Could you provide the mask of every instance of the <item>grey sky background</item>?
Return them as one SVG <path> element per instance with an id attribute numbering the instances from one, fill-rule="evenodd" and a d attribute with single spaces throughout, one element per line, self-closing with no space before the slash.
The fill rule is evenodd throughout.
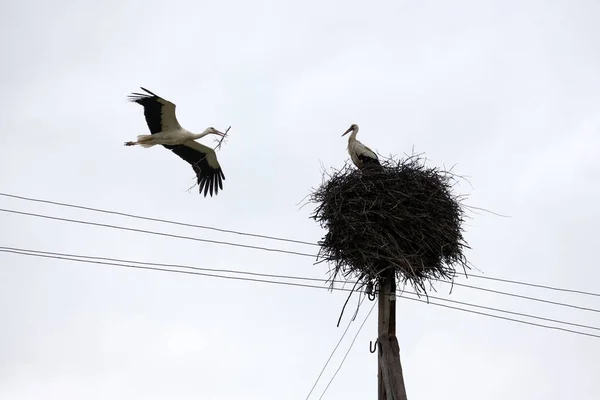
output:
<path id="1" fill-rule="evenodd" d="M 325 233 L 308 217 L 314 208 L 298 204 L 321 180 L 321 167 L 340 167 L 347 160 L 345 131 L 352 122 L 360 125 L 359 139 L 383 155 L 425 152 L 431 165 L 450 166 L 470 180 L 456 189 L 470 196 L 466 203 L 511 216 L 475 215 L 466 224 L 470 261 L 489 276 L 599 292 L 597 261 L 600 190 L 600 134 L 600 3 L 596 1 L 375 1 L 371 2 L 165 1 L 29 1 L 0 3 L 1 95 L 0 191 L 224 228 L 316 242 Z M 335 325 L 347 293 L 48 260 L 0 253 L 0 399 L 304 399 L 342 333 L 357 302 L 354 297 L 339 329 Z M 397 328 L 409 399 L 595 399 L 600 389 L 600 340 L 596 339 L 399 299 Z M 327 277 L 327 265 L 313 265 L 311 258 L 161 237 L 0 213 L 0 246 L 318 278 Z M 122 143 L 148 131 L 140 107 L 124 99 L 141 85 L 176 103 L 179 122 L 191 131 L 232 126 L 229 139 L 218 154 L 226 177 L 223 191 L 213 198 L 202 198 L 192 189 L 193 170 L 165 148 L 126 148 Z M 376 338 L 376 312 L 372 313 L 324 399 L 376 398 L 376 361 L 367 344 Z M 312 253 L 316 248 L 128 219 L 0 198 L 2 208 Z M 600 327 L 599 313 L 579 311 L 465 288 L 439 284 L 437 296 Z M 470 284 L 599 309 L 600 300 L 593 298 L 470 279 Z M 373 303 L 366 301 L 311 398 L 318 399 Z"/>

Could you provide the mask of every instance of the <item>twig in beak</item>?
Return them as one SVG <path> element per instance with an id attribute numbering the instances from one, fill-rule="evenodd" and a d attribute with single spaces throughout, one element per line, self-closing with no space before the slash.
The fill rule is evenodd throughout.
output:
<path id="1" fill-rule="evenodd" d="M 217 145 L 214 149 L 215 151 L 219 150 L 231 127 L 232 126 L 229 126 L 222 137 L 218 140 L 218 144 Z"/>

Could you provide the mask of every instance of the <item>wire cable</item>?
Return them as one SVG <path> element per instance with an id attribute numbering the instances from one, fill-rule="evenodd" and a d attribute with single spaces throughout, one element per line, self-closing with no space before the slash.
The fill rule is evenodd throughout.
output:
<path id="1" fill-rule="evenodd" d="M 527 321 L 524 321 L 502 316 L 490 314 L 485 313 L 472 310 L 463 309 L 461 308 L 443 304 L 430 302 L 425 301 L 425 300 L 407 297 L 399 297 L 406 299 L 420 302 L 439 306 L 447 308 L 459 310 L 471 313 L 514 322 L 523 323 L 534 326 L 542 327 L 550 329 L 559 330 L 591 337 L 600 338 L 600 335 L 593 334 L 581 332 L 559 327 L 540 324 L 535 323 Z"/>
<path id="2" fill-rule="evenodd" d="M 194 271 L 186 271 L 164 268 L 136 265 L 131 265 L 122 263 L 98 261 L 81 259 L 59 256 L 55 256 L 31 253 L 20 251 L 0 249 L 0 252 L 45 258 L 78 262 L 85 263 L 136 269 L 175 273 L 219 278 L 246 281 L 253 282 L 277 284 L 282 285 L 302 287 L 324 289 L 328 287 L 312 285 L 288 282 L 251 278 L 221 275 Z M 351 289 L 334 289 L 337 290 L 349 291 Z"/>
<path id="3" fill-rule="evenodd" d="M 64 218 L 40 214 L 24 212 L 20 211 L 0 208 L 0 211 L 10 213 L 36 217 L 41 218 L 87 225 L 96 226 L 155 235 L 174 238 L 191 240 L 209 243 L 233 246 L 280 253 L 310 257 L 316 259 L 317 255 L 286 250 L 259 246 L 247 245 L 238 243 L 219 241 L 188 236 L 178 235 L 162 232 L 153 231 L 126 227 L 117 225 L 105 224 L 87 221 Z M 587 311 L 600 313 L 600 310 L 576 305 L 548 300 L 490 289 L 484 288 L 480 288 L 475 286 L 458 283 L 454 283 L 454 285 L 466 287 L 524 299 Z M 449 281 L 442 281 L 449 283 Z"/>
<path id="4" fill-rule="evenodd" d="M 566 307 L 587 311 L 600 313 L 600 309 L 589 308 L 566 303 L 558 302 L 527 296 L 486 288 L 465 284 L 443 280 L 442 279 L 432 278 L 434 280 L 451 284 L 457 286 L 469 288 L 477 290 L 489 292 L 518 298 L 550 304 Z"/>
<path id="5" fill-rule="evenodd" d="M 499 282 L 508 283 L 526 286 L 546 289 L 549 290 L 564 292 L 590 296 L 596 297 L 600 297 L 600 293 L 596 293 L 572 289 L 561 288 L 552 286 L 531 283 L 527 282 L 505 279 L 493 277 L 489 277 L 484 275 L 476 274 L 469 274 L 469 277 L 474 277 L 480 279 L 490 280 Z"/>
<path id="6" fill-rule="evenodd" d="M 136 264 L 158 267 L 177 268 L 214 273 L 228 273 L 262 277 L 308 281 L 323 283 L 331 282 L 336 283 L 347 283 L 354 284 L 354 281 L 342 281 L 336 280 L 332 281 L 327 279 L 293 276 L 289 275 L 271 274 L 235 270 L 206 268 L 180 264 L 148 262 L 132 260 L 65 253 L 43 251 L 11 247 L 0 246 L 0 250 L 14 251 L 21 253 L 38 253 L 52 256 L 65 257 L 68 259 L 75 258 L 106 261 L 119 263 Z M 428 295 L 428 298 L 466 306 L 529 318 L 594 330 L 600 331 L 599 327 L 565 321 L 518 312 L 486 306 Z M 413 291 L 402 290 L 402 294 L 414 295 L 418 297 L 421 295 Z"/>
<path id="7" fill-rule="evenodd" d="M 328 290 L 326 286 L 320 286 L 290 282 L 277 281 L 261 279 L 220 275 L 194 271 L 186 271 L 146 266 L 90 260 L 88 260 L 43 254 L 28 253 L 24 251 L 8 250 L 0 247 L 0 252 L 45 258 L 71 261 L 94 264 L 146 270 L 165 272 L 212 277 L 245 281 L 276 284 L 300 287 L 323 289 Z M 544 328 L 558 330 L 591 337 L 600 338 L 599 335 L 553 326 L 540 324 L 476 311 L 423 300 L 422 299 L 400 296 L 396 296 L 402 299 L 412 300 L 428 304 L 435 305 L 481 315 Z M 341 291 L 352 291 L 352 289 L 338 288 L 332 288 L 332 290 Z M 363 292 L 357 289 L 357 292 Z"/>
<path id="8" fill-rule="evenodd" d="M 375 301 L 372 306 L 369 312 L 366 316 L 356 333 L 352 341 L 341 362 L 336 371 L 332 377 L 319 398 L 321 400 L 325 394 L 327 390 L 337 375 L 344 363 L 356 340 L 361 330 L 371 314 L 377 303 L 377 301 Z"/>
<path id="9" fill-rule="evenodd" d="M 258 234 L 227 229 L 223 229 L 204 225 L 193 224 L 170 220 L 143 216 L 122 212 L 84 206 L 69 203 L 53 201 L 0 192 L 0 196 L 26 201 L 33 202 L 42 203 L 102 213 L 123 216 L 138 219 L 182 226 L 211 230 L 226 233 L 272 240 L 315 246 L 320 247 L 317 243 L 293 239 Z M 600 297 L 600 293 L 596 293 L 574 289 L 570 289 L 521 281 L 497 278 L 479 274 L 469 274 L 468 277 L 495 281 L 544 289 L 597 297 Z M 299 255 L 314 257 L 304 253 Z M 468 206 L 476 209 L 477 207 Z M 279 250 L 270 250 L 274 252 Z"/>
<path id="10" fill-rule="evenodd" d="M 182 226 L 204 229 L 233 234 L 272 240 L 281 241 L 314 246 L 319 246 L 318 244 L 311 242 L 304 241 L 271 236 L 225 229 L 218 228 L 210 226 L 186 223 L 182 222 L 143 216 L 133 214 L 90 207 L 60 202 L 21 196 L 0 192 L 0 196 L 33 202 L 42 203 L 96 212 L 117 215 L 132 218 L 163 223 Z"/>
<path id="11" fill-rule="evenodd" d="M 148 262 L 132 260 L 104 257 L 83 255 L 77 254 L 44 251 L 2 246 L 0 246 L 0 249 L 22 252 L 37 253 L 55 256 L 60 256 L 74 258 L 81 258 L 95 260 L 109 261 L 121 263 L 137 264 L 161 267 L 169 267 L 186 269 L 209 272 L 228 273 L 275 278 L 311 281 L 325 283 L 329 281 L 326 279 L 294 276 L 277 274 L 271 274 L 225 269 L 218 269 L 199 267 L 181 264 L 164 263 Z M 336 281 L 336 283 L 348 283 L 344 281 Z"/>
<path id="12" fill-rule="evenodd" d="M 310 396 L 314 390 L 320 379 L 327 366 L 344 338 L 354 320 L 355 319 L 351 318 L 346 328 L 340 338 L 320 372 L 317 378 L 307 396 L 305 400 L 309 400 Z M 365 297 L 363 297 L 358 306 L 360 309 L 360 307 L 364 301 Z"/>
<path id="13" fill-rule="evenodd" d="M 316 258 L 316 255 L 312 254 L 298 252 L 272 248 L 241 244 L 237 243 L 204 239 L 188 236 L 179 235 L 141 229 L 125 227 L 117 225 L 97 223 L 94 222 L 58 217 L 40 214 L 0 208 L 0 211 L 10 213 L 35 217 L 72 223 L 102 227 L 155 235 L 174 238 L 192 240 L 202 242 L 240 247 L 245 248 L 290 254 L 309 257 Z"/>

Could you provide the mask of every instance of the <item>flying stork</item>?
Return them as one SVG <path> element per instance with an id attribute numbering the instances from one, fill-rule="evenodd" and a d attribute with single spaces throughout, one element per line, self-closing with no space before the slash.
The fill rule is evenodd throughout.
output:
<path id="1" fill-rule="evenodd" d="M 343 136 L 351 132 L 352 132 L 348 140 L 348 152 L 354 164 L 361 170 L 370 167 L 380 169 L 381 165 L 376 154 L 369 148 L 356 139 L 356 136 L 359 130 L 358 125 L 352 124 L 348 130 L 344 132 Z"/>
<path id="2" fill-rule="evenodd" d="M 211 127 L 198 134 L 190 132 L 180 126 L 177 120 L 175 110 L 177 105 L 160 97 L 146 89 L 142 87 L 140 88 L 149 94 L 133 93 L 129 96 L 129 100 L 143 106 L 145 119 L 152 135 L 137 135 L 137 141 L 126 142 L 125 146 L 139 145 L 146 148 L 156 145 L 161 145 L 170 150 L 191 165 L 196 175 L 200 194 L 204 188 L 204 198 L 209 192 L 212 198 L 213 192 L 218 195 L 218 190 L 223 189 L 222 182 L 225 177 L 218 161 L 214 150 L 195 141 L 195 140 L 210 134 L 225 136 L 225 134 Z"/>

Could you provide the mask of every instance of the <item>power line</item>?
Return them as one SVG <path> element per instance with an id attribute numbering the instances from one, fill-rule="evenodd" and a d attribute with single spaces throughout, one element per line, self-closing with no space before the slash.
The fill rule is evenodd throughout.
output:
<path id="1" fill-rule="evenodd" d="M 587 333 L 575 331 L 569 329 L 553 326 L 544 325 L 526 321 L 518 320 L 507 317 L 479 312 L 477 311 L 464 309 L 457 307 L 452 306 L 438 303 L 428 302 L 424 300 L 414 298 L 406 297 L 400 297 L 407 299 L 429 304 L 436 305 L 447 308 L 459 310 L 480 315 L 516 322 L 523 323 L 535 326 L 551 329 L 574 333 L 592 337 L 600 338 L 600 335 L 598 335 Z"/>
<path id="2" fill-rule="evenodd" d="M 537 284 L 526 282 L 505 279 L 476 274 L 469 274 L 469 277 L 473 277 L 482 279 L 514 284 L 540 288 L 556 291 L 565 292 L 590 296 L 600 297 L 600 293 L 595 293 L 573 289 L 569 289 Z"/>
<path id="3" fill-rule="evenodd" d="M 209 243 L 226 245 L 252 249 L 296 255 L 311 257 L 317 257 L 311 254 L 259 246 L 248 245 L 230 242 L 219 241 L 188 236 L 178 235 L 161 232 L 132 228 L 116 225 L 98 223 L 87 221 L 71 219 L 27 212 L 5 209 L 0 208 L 0 211 L 5 212 L 41 218 L 61 221 L 87 225 L 96 226 L 155 235 L 183 239 L 191 240 Z M 484 288 L 458 283 L 452 283 L 455 285 L 519 298 L 572 308 L 587 311 L 596 312 L 600 312 L 600 310 L 576 305 L 548 300 L 490 289 Z M 450 283 L 449 281 L 440 280 L 440 281 Z"/>
<path id="4" fill-rule="evenodd" d="M 261 279 L 220 275 L 194 271 L 184 271 L 171 269 L 120 263 L 99 261 L 95 260 L 88 260 L 43 254 L 37 254 L 24 251 L 8 250 L 0 247 L 0 252 L 54 259 L 71 261 L 128 268 L 185 274 L 220 278 L 254 282 L 267 283 L 291 286 L 322 289 L 328 290 L 328 287 L 288 282 Z M 600 335 L 597 335 L 554 326 L 540 324 L 476 311 L 423 300 L 422 299 L 400 296 L 396 296 L 402 299 L 412 300 L 428 304 L 435 305 L 481 315 L 544 328 L 558 330 L 591 337 L 600 338 Z M 332 288 L 332 290 L 343 291 L 352 291 L 352 289 L 338 288 Z M 499 311 L 509 313 L 511 312 L 499 310 Z M 481 306 L 473 305 L 476 308 Z M 441 300 L 452 302 L 451 300 Z M 363 291 L 356 291 L 361 293 Z"/>
<path id="5" fill-rule="evenodd" d="M 558 302 L 527 296 L 486 288 L 479 287 L 465 284 L 438 279 L 433 279 L 441 282 L 450 283 L 456 286 L 459 286 L 493 293 L 534 301 L 566 307 L 587 311 L 596 312 L 600 313 L 600 309 L 589 308 L 566 303 Z"/>
<path id="6" fill-rule="evenodd" d="M 311 397 L 310 396 L 314 390 L 331 359 L 344 338 L 355 318 L 351 318 L 346 328 L 340 338 L 320 372 L 317 378 L 307 396 L 306 399 L 307 400 Z M 358 306 L 360 308 L 366 297 L 363 297 Z"/>
<path id="7" fill-rule="evenodd" d="M 283 253 L 309 257 L 316 258 L 316 255 L 305 253 L 272 248 L 235 243 L 229 242 L 204 239 L 188 236 L 179 235 L 141 229 L 125 227 L 117 225 L 97 223 L 88 221 L 78 220 L 39 214 L 0 208 L 0 211 L 10 213 L 60 221 L 109 228 L 135 232 L 182 239 L 192 240 L 202 242 L 247 248 L 273 252 Z"/>
<path id="8" fill-rule="evenodd" d="M 84 255 L 67 253 L 55 252 L 18 248 L 12 247 L 0 246 L 0 249 L 22 252 L 46 254 L 46 255 L 59 256 L 74 258 L 81 258 L 95 260 L 109 261 L 121 263 L 139 264 L 144 265 L 162 267 L 167 267 L 187 269 L 207 272 L 230 273 L 254 276 L 287 279 L 292 279 L 327 283 L 328 279 L 293 276 L 277 274 L 271 274 L 225 269 L 216 269 L 192 266 L 188 265 L 180 264 L 164 263 L 148 262 L 132 260 L 114 258 Z M 335 280 L 336 283 L 347 283 L 349 282 Z"/>
<path id="9" fill-rule="evenodd" d="M 182 222 L 143 216 L 121 212 L 66 203 L 40 199 L 21 196 L 0 192 L 0 196 L 33 202 L 43 203 L 72 208 L 108 214 L 123 216 L 138 219 L 169 224 L 196 228 L 216 231 L 224 233 L 229 233 L 244 236 L 255 237 L 265 239 L 315 246 L 319 246 L 318 244 L 311 242 L 284 238 L 239 231 L 224 229 L 203 225 L 186 223 Z"/>
<path id="10" fill-rule="evenodd" d="M 304 284 L 288 282 L 267 280 L 261 279 L 230 276 L 193 271 L 186 271 L 155 267 L 120 263 L 89 260 L 73 258 L 61 256 L 54 256 L 43 254 L 38 254 L 21 251 L 0 249 L 0 252 L 31 256 L 52 259 L 71 261 L 118 267 L 166 272 L 219 278 L 237 280 L 253 282 L 279 284 L 282 285 L 302 287 L 312 288 L 327 289 L 326 287 Z M 334 289 L 336 290 L 349 291 L 349 289 Z"/>
<path id="11" fill-rule="evenodd" d="M 316 255 L 267 247 L 248 245 L 238 243 L 219 241 L 188 236 L 179 235 L 160 232 L 127 227 L 116 225 L 98 223 L 87 221 L 71 219 L 27 212 L 5 209 L 0 208 L 0 211 L 5 212 L 41 218 L 87 225 L 96 226 L 155 235 L 203 242 L 217 244 L 274 252 L 311 257 L 316 259 Z M 475 286 L 458 283 L 452 283 L 455 285 L 491 292 L 504 295 L 566 307 L 594 312 L 600 312 L 600 310 L 576 305 L 548 300 L 485 288 L 480 288 Z M 441 280 L 443 282 L 451 283 L 450 282 Z"/>
<path id="12" fill-rule="evenodd" d="M 143 216 L 122 212 L 84 206 L 68 203 L 28 197 L 5 193 L 0 192 L 0 196 L 12 198 L 26 201 L 42 203 L 108 214 L 123 216 L 138 219 L 164 223 L 168 224 L 198 228 L 239 235 L 286 242 L 315 246 L 319 246 L 317 243 L 274 236 L 264 235 L 227 229 L 218 228 L 204 225 L 193 224 L 170 220 Z M 468 277 L 495 281 L 556 291 L 566 292 L 589 296 L 600 297 L 600 293 L 596 293 L 573 289 L 562 288 L 548 285 L 544 285 L 527 282 L 491 277 L 479 274 L 469 274 Z M 301 253 L 298 255 L 316 257 L 305 253 Z M 288 251 L 272 249 L 275 251 L 286 252 Z M 12 212 L 7 210 L 6 212 Z"/>
<path id="13" fill-rule="evenodd" d="M 225 273 L 264 277 L 282 279 L 287 279 L 325 283 L 329 282 L 347 284 L 355 284 L 355 281 L 343 281 L 335 280 L 331 281 L 326 279 L 294 276 L 288 275 L 260 273 L 226 269 L 215 269 L 179 264 L 148 262 L 132 260 L 65 253 L 44 251 L 11 247 L 0 246 L 0 250 L 14 251 L 21 253 L 35 253 L 61 257 L 97 260 L 120 263 L 137 264 L 158 267 L 176 268 L 187 269 L 212 273 Z M 589 329 L 594 330 L 600 330 L 600 328 L 592 326 L 565 321 L 518 312 L 512 311 L 486 306 L 428 295 L 428 298 L 466 306 L 529 318 Z M 417 292 L 403 290 L 402 293 L 419 296 Z"/>
<path id="14" fill-rule="evenodd" d="M 377 303 L 375 300 L 369 312 L 366 316 L 361 325 L 357 331 L 352 341 L 341 362 L 338 368 L 334 374 L 325 388 L 319 399 L 320 400 L 322 399 L 326 392 L 329 387 L 337 375 L 344 363 L 356 340 L 358 336 L 364 325 L 368 319 L 374 308 Z"/>
<path id="15" fill-rule="evenodd" d="M 594 330 L 600 331 L 599 327 L 592 326 L 581 324 L 544 317 L 529 314 L 501 309 L 492 307 L 479 305 L 471 303 L 431 296 L 427 296 L 430 298 L 456 304 L 493 311 L 519 316 L 535 319 L 551 322 Z M 413 292 L 407 292 L 412 295 L 417 295 L 417 293 Z M 425 301 L 426 303 L 429 301 Z"/>

